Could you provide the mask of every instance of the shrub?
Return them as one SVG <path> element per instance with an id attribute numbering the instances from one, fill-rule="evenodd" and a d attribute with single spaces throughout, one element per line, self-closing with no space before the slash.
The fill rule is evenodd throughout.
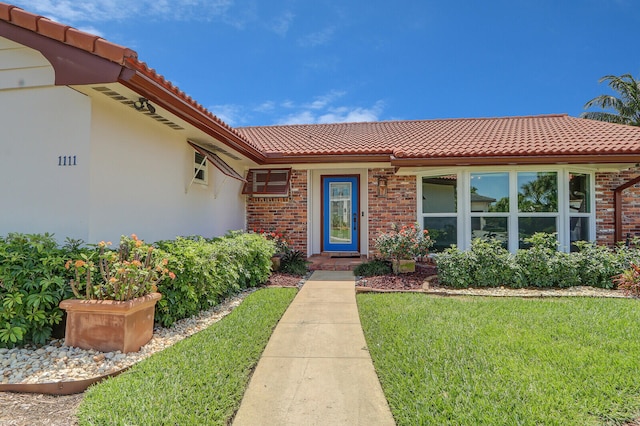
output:
<path id="1" fill-rule="evenodd" d="M 5 237 L 0 237 L 0 329 L 0 347 L 19 345 L 30 342 L 43 344 L 50 339 L 54 326 L 62 320 L 63 312 L 58 306 L 60 301 L 71 296 L 71 290 L 66 281 L 73 276 L 64 268 L 65 260 L 88 250 L 80 248 L 82 241 L 68 240 L 65 246 L 59 247 L 51 234 L 28 234 L 12 233 Z"/>
<path id="2" fill-rule="evenodd" d="M 518 250 L 515 256 L 517 262 L 522 268 L 524 283 L 525 286 L 541 287 L 552 287 L 555 281 L 552 272 L 552 268 L 550 261 L 557 252 L 558 243 L 555 234 L 537 233 L 523 241 L 528 244 L 529 248 Z"/>
<path id="3" fill-rule="evenodd" d="M 471 249 L 463 252 L 454 246 L 436 257 L 440 282 L 458 288 L 474 286 L 478 287 L 503 285 L 511 287 L 567 287 L 581 285 L 605 288 L 612 288 L 615 284 L 613 278 L 619 275 L 633 263 L 640 263 L 640 250 L 623 246 L 612 249 L 589 242 L 576 242 L 579 252 L 567 253 L 558 251 L 558 244 L 555 234 L 536 233 L 531 237 L 524 240 L 530 248 L 518 250 L 515 256 L 510 254 L 496 241 L 485 241 L 478 239 L 472 241 Z"/>
<path id="4" fill-rule="evenodd" d="M 492 287 L 501 286 L 522 287 L 522 274 L 512 255 L 496 240 L 473 239 L 470 251 L 462 251 L 454 246 L 437 255 L 438 277 L 443 284 L 458 288 L 464 288 L 472 286 L 481 287 Z"/>
<path id="5" fill-rule="evenodd" d="M 418 224 L 400 227 L 396 224 L 392 224 L 392 229 L 390 232 L 381 234 L 375 241 L 376 248 L 385 259 L 404 260 L 409 260 L 418 257 L 423 257 L 427 255 L 429 249 L 433 244 L 433 242 L 428 234 L 428 230 L 421 231 Z"/>
<path id="6" fill-rule="evenodd" d="M 468 253 L 460 250 L 456 245 L 453 245 L 437 255 L 436 260 L 438 271 L 438 277 L 439 281 L 446 285 L 456 288 L 466 288 L 474 285 L 473 263 L 469 261 L 471 257 Z"/>
<path id="7" fill-rule="evenodd" d="M 392 274 L 392 268 L 391 264 L 387 261 L 380 259 L 375 259 L 370 261 L 363 263 L 357 266 L 354 270 L 354 275 L 367 277 L 374 276 Z"/>
<path id="8" fill-rule="evenodd" d="M 624 246 L 620 246 L 613 250 L 605 246 L 598 245 L 593 242 L 580 241 L 575 243 L 579 251 L 571 254 L 576 256 L 580 259 L 579 274 L 582 285 L 604 288 L 610 288 L 614 287 L 614 283 L 613 278 L 631 264 L 632 252 L 637 254 L 638 250 L 630 250 Z"/>
<path id="9" fill-rule="evenodd" d="M 614 280 L 618 288 L 622 290 L 626 295 L 634 297 L 640 297 L 640 266 L 632 264 L 630 268 L 624 271 L 619 275 Z"/>
<path id="10" fill-rule="evenodd" d="M 307 265 L 308 263 L 306 260 L 303 252 L 295 250 L 290 250 L 283 254 L 281 258 L 280 269 L 281 272 L 299 276 L 305 275 L 308 271 Z"/>
<path id="11" fill-rule="evenodd" d="M 265 282 L 270 275 L 271 257 L 275 252 L 275 244 L 258 234 L 248 234 L 240 232 L 232 232 L 223 237 L 207 240 L 201 237 L 178 238 L 174 241 L 161 241 L 156 243 L 157 247 L 167 253 L 167 268 L 176 274 L 176 280 L 165 280 L 158 282 L 158 290 L 164 297 L 156 304 L 156 320 L 166 326 L 173 324 L 176 320 L 188 317 L 217 304 L 224 298 L 242 289 L 259 285 Z"/>

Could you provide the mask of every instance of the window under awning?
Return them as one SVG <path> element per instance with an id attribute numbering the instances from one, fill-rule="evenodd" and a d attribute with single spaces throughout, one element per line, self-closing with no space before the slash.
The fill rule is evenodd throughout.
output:
<path id="1" fill-rule="evenodd" d="M 207 158 L 208 161 L 225 175 L 232 178 L 239 180 L 243 182 L 248 181 L 244 178 L 218 156 L 214 153 L 190 141 L 187 141 L 194 149 L 202 155 Z"/>
<path id="2" fill-rule="evenodd" d="M 291 168 L 285 169 L 250 169 L 247 175 L 247 178 L 242 193 L 255 196 L 288 196 L 289 192 L 289 184 L 291 176 Z"/>

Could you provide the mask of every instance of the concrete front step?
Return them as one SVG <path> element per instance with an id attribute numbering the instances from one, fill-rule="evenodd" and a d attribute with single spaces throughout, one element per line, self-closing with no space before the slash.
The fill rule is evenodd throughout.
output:
<path id="1" fill-rule="evenodd" d="M 323 255 L 314 255 L 307 259 L 310 263 L 308 268 L 313 271 L 317 270 L 338 271 L 352 271 L 359 265 L 367 261 L 366 256 L 354 257 L 331 257 Z"/>

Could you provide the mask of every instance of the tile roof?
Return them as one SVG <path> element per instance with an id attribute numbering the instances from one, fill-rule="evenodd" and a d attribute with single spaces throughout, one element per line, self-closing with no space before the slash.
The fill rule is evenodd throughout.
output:
<path id="1" fill-rule="evenodd" d="M 255 127 L 238 128 L 239 132 L 255 142 L 267 155 L 282 154 L 289 156 L 305 156 L 360 155 L 385 154 L 396 160 L 493 157 L 570 156 L 605 156 L 609 155 L 638 156 L 636 161 L 640 161 L 640 128 L 571 117 L 564 114 L 519 117 L 399 121 Z"/>
<path id="2" fill-rule="evenodd" d="M 137 72 L 145 79 L 158 86 L 161 90 L 145 96 L 157 102 L 155 96 L 161 96 L 175 103 L 175 99 L 185 105 L 181 105 L 184 110 L 191 109 L 189 116 L 204 116 L 205 120 L 211 120 L 214 126 L 223 129 L 222 134 L 214 135 L 225 138 L 224 133 L 231 134 L 233 147 L 242 151 L 246 147 L 244 154 L 256 160 L 261 161 L 261 154 L 255 151 L 255 146 L 241 135 L 233 128 L 224 122 L 143 62 L 138 60 L 138 55 L 134 50 L 112 43 L 100 37 L 51 20 L 47 18 L 24 10 L 16 6 L 0 2 L 0 20 L 54 40 L 69 46 L 77 48 Z M 144 87 L 150 87 L 148 83 Z"/>
<path id="3" fill-rule="evenodd" d="M 583 162 L 608 162 L 617 161 L 640 162 L 640 128 L 569 117 L 565 115 L 549 115 L 522 117 L 402 121 L 232 128 L 140 60 L 135 51 L 5 3 L 0 2 L 0 20 L 115 63 L 128 70 L 130 74 L 122 73 L 118 81 L 177 114 L 260 164 L 271 163 L 337 161 L 390 161 L 395 164 L 416 165 L 441 163 L 456 164 L 479 161 L 498 163 L 511 161 L 538 162 L 570 161 Z"/>

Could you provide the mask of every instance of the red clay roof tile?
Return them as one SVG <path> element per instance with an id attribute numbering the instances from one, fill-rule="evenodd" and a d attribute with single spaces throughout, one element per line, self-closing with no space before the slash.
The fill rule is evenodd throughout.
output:
<path id="1" fill-rule="evenodd" d="M 137 58 L 137 53 L 132 50 L 107 41 L 99 37 L 56 22 L 9 4 L 0 2 L 0 19 L 15 25 L 81 49 L 105 58 L 116 63 L 123 64 L 125 58 Z M 99 50 L 97 40 L 101 40 Z M 108 51 L 108 55 L 103 54 Z"/>
<path id="2" fill-rule="evenodd" d="M 523 117 L 406 121 L 255 127 L 233 129 L 144 63 L 138 60 L 136 51 L 109 42 L 101 38 L 55 22 L 0 1 L 0 19 L 83 50 L 136 71 L 157 84 L 235 136 L 249 147 L 265 153 L 290 157 L 304 156 L 351 155 L 413 159 L 490 157 L 603 155 L 622 154 L 640 156 L 640 128 L 612 124 L 558 115 Z"/>
<path id="3" fill-rule="evenodd" d="M 64 26 L 45 18 L 38 20 L 38 32 L 43 35 L 50 38 L 63 42 L 65 41 L 65 34 L 68 29 L 72 27 L 68 26 Z"/>
<path id="4" fill-rule="evenodd" d="M 539 116 L 467 119 L 426 120 L 308 125 L 293 125 L 238 128 L 239 132 L 257 143 L 265 152 L 296 156 L 321 155 L 349 155 L 388 154 L 398 158 L 437 158 L 495 156 L 605 155 L 619 153 L 640 155 L 640 128 L 607 123 L 560 115 L 543 115 Z"/>
<path id="5" fill-rule="evenodd" d="M 38 15 L 28 12 L 16 7 L 10 9 L 10 19 L 14 24 L 29 30 L 33 31 L 37 31 L 37 20 L 43 17 Z"/>
<path id="6" fill-rule="evenodd" d="M 108 60 L 138 71 L 168 91 L 173 93 L 191 107 L 196 109 L 237 138 L 252 149 L 256 147 L 249 141 L 244 139 L 238 132 L 183 92 L 143 62 L 138 60 L 136 52 L 125 47 L 110 42 L 95 35 L 84 32 L 23 10 L 15 6 L 0 2 L 0 19 L 15 25 L 83 50 Z"/>

